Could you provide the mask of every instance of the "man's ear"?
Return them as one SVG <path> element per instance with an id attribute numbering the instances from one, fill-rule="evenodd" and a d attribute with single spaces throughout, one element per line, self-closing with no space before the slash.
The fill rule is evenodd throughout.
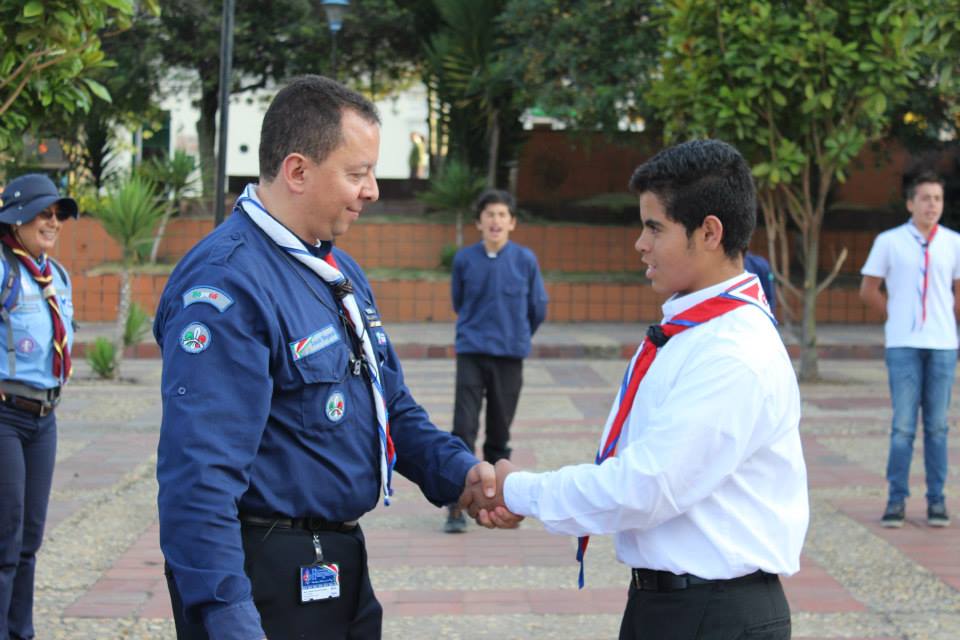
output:
<path id="1" fill-rule="evenodd" d="M 284 158 L 278 173 L 278 178 L 281 178 L 292 193 L 301 194 L 305 191 L 305 185 L 307 178 L 306 174 L 308 170 L 307 162 L 307 158 L 301 154 L 297 153 L 291 153 Z"/>
<path id="2" fill-rule="evenodd" d="M 723 236 L 723 225 L 717 216 L 709 215 L 704 220 L 701 229 L 703 236 L 704 248 L 712 250 L 723 250 L 722 242 Z"/>

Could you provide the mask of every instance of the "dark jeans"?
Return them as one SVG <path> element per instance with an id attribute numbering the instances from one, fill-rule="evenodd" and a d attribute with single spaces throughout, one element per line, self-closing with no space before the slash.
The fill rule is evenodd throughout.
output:
<path id="1" fill-rule="evenodd" d="M 479 416 L 483 399 L 486 395 L 486 437 L 483 449 L 483 459 L 493 464 L 500 459 L 510 459 L 509 431 L 517 406 L 522 385 L 523 359 L 471 354 L 457 354 L 455 402 L 453 424 L 453 434 L 461 438 L 470 450 L 474 452 L 479 429 Z"/>
<path id="2" fill-rule="evenodd" d="M 0 639 L 28 639 L 34 637 L 32 612 L 36 555 L 42 541 L 55 460 L 57 433 L 54 413 L 41 418 L 0 403 Z"/>
<path id="3" fill-rule="evenodd" d="M 743 581 L 696 585 L 681 590 L 666 592 L 640 591 L 631 585 L 619 637 L 623 640 L 789 640 L 791 633 L 790 611 L 778 577 L 760 573 L 754 578 Z"/>
<path id="4" fill-rule="evenodd" d="M 890 502 L 903 502 L 909 495 L 909 475 L 919 413 L 923 419 L 924 457 L 927 489 L 926 497 L 929 504 L 944 502 L 944 489 L 948 468 L 947 436 L 948 432 L 948 413 L 957 360 L 957 350 L 938 349 L 889 348 L 885 352 L 893 410 L 892 428 L 887 469 Z"/>
<path id="5" fill-rule="evenodd" d="M 381 638 L 382 608 L 374 594 L 368 571 L 364 537 L 360 528 L 344 533 L 321 531 L 319 535 L 325 561 L 339 565 L 341 593 L 340 598 L 300 603 L 299 567 L 311 564 L 315 557 L 311 532 L 301 529 L 272 529 L 243 525 L 242 538 L 245 557 L 245 572 L 251 581 L 253 597 L 264 630 L 269 639 L 321 638 L 335 640 L 375 640 Z M 180 595 L 168 567 L 166 573 L 178 640 L 208 640 L 208 635 L 201 620 L 186 620 Z"/>

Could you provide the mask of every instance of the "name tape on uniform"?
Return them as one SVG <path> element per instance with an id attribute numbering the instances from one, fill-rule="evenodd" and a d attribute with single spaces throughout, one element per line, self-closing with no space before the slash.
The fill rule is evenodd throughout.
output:
<path id="1" fill-rule="evenodd" d="M 319 351 L 339 341 L 340 338 L 332 324 L 330 324 L 308 336 L 289 343 L 294 361 L 296 361 Z"/>

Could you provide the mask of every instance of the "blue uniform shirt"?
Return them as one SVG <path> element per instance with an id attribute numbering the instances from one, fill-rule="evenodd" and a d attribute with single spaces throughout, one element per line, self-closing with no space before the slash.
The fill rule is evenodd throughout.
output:
<path id="1" fill-rule="evenodd" d="M 776 305 L 775 284 L 775 279 L 770 267 L 769 263 L 764 257 L 748 252 L 744 255 L 744 270 L 758 276 L 772 314 L 775 310 Z"/>
<path id="2" fill-rule="evenodd" d="M 351 343 L 330 287 L 304 265 L 289 257 L 241 211 L 236 212 L 185 256 L 172 273 L 159 305 L 153 330 L 163 356 L 162 396 L 163 414 L 157 462 L 161 546 L 182 595 L 188 618 L 203 620 L 211 639 L 263 637 L 246 575 L 238 512 L 262 516 L 319 517 L 338 522 L 356 519 L 376 506 L 380 489 L 378 429 L 368 379 L 349 371 Z M 351 280 L 380 362 L 383 386 L 397 458 L 395 470 L 419 485 L 425 496 L 437 506 L 457 501 L 466 474 L 477 461 L 460 440 L 434 426 L 406 388 L 400 365 L 383 327 L 366 276 L 346 253 L 333 249 L 340 270 Z"/>
<path id="3" fill-rule="evenodd" d="M 16 355 L 16 373 L 11 377 L 6 356 L 0 354 L 0 379 L 12 380 L 41 389 L 48 389 L 60 386 L 60 382 L 53 374 L 53 326 L 49 306 L 44 300 L 40 286 L 26 268 L 21 263 L 19 290 L 16 301 L 10 312 L 10 320 L 13 331 L 13 342 Z M 68 344 L 72 350 L 74 337 L 73 320 L 74 313 L 69 276 L 52 264 L 51 270 L 60 308 L 67 334 Z M 2 265 L 2 278 L 0 284 L 5 283 L 10 267 L 5 258 L 0 258 Z M 0 319 L 0 340 L 6 349 L 7 329 Z M 37 264 L 42 270 L 47 257 Z"/>
<path id="4" fill-rule="evenodd" d="M 545 318 L 548 299 L 535 254 L 527 248 L 508 241 L 494 258 L 489 257 L 482 242 L 461 249 L 454 258 L 451 282 L 453 308 L 457 313 L 455 349 L 458 354 L 479 354 L 518 358 L 525 358 L 530 353 L 532 336 Z"/>

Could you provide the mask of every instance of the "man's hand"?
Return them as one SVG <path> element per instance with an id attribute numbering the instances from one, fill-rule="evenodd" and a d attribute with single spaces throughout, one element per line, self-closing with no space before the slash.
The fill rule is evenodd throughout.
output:
<path id="1" fill-rule="evenodd" d="M 464 488 L 458 503 L 460 508 L 467 511 L 471 517 L 475 517 L 481 508 L 493 509 L 496 505 L 497 481 L 494 467 L 489 462 L 480 462 L 471 468 L 466 475 Z"/>
<path id="2" fill-rule="evenodd" d="M 495 469 L 495 488 L 492 498 L 488 492 L 484 494 L 483 499 L 479 499 L 475 490 L 466 507 L 460 503 L 480 525 L 489 528 L 516 528 L 524 517 L 516 515 L 509 511 L 504 503 L 503 490 L 504 482 L 507 476 L 516 469 L 507 459 L 502 459 L 497 462 Z M 474 487 L 478 486 L 475 482 Z"/>

